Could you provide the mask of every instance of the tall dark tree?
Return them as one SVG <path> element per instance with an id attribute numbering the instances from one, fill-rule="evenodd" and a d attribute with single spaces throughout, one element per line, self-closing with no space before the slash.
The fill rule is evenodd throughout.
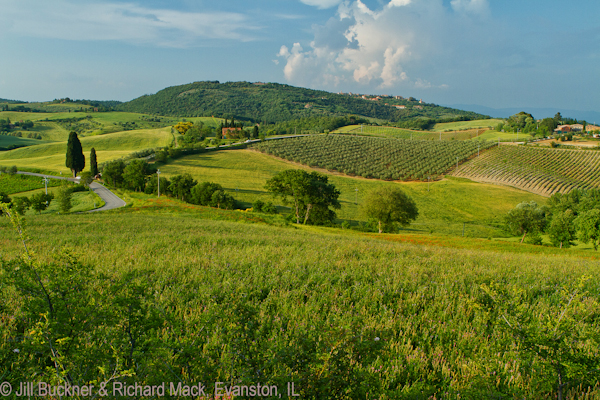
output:
<path id="1" fill-rule="evenodd" d="M 95 148 L 92 148 L 90 152 L 90 170 L 92 177 L 96 176 L 98 173 L 98 168 L 96 154 Z"/>
<path id="2" fill-rule="evenodd" d="M 73 177 L 76 177 L 77 173 L 83 170 L 85 166 L 85 158 L 83 154 L 82 147 L 77 135 L 76 132 L 71 132 L 68 139 L 66 157 L 66 167 L 70 169 L 73 173 Z"/>

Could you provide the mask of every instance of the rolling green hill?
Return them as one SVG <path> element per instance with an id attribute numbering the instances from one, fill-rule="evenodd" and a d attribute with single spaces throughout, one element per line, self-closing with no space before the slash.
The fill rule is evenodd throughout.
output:
<path id="1" fill-rule="evenodd" d="M 494 185 L 489 185 L 453 178 L 432 182 L 395 182 L 346 176 L 325 171 L 329 179 L 341 193 L 340 198 L 342 208 L 336 211 L 340 220 L 367 222 L 365 216 L 361 214 L 360 207 L 369 192 L 382 187 L 400 187 L 417 202 L 420 214 L 416 222 L 407 228 L 408 231 L 426 233 L 434 232 L 439 233 L 460 235 L 466 222 L 465 236 L 488 238 L 506 236 L 497 226 L 497 217 L 506 213 L 520 202 L 532 200 L 544 205 L 546 198 L 511 188 Z M 243 207 L 250 207 L 255 200 L 274 201 L 276 205 L 283 205 L 280 200 L 274 200 L 264 187 L 266 181 L 279 172 L 291 168 L 311 169 L 255 151 L 248 150 L 227 150 L 182 157 L 159 168 L 166 178 L 177 174 L 190 173 L 198 182 L 208 181 L 220 183 L 230 194 L 243 203 Z"/>
<path id="2" fill-rule="evenodd" d="M 84 137 L 80 138 L 86 160 L 92 147 L 96 149 L 99 163 L 124 157 L 135 151 L 151 148 L 168 146 L 174 138 L 168 127 L 161 129 L 150 129 L 120 132 L 96 136 Z M 68 173 L 65 163 L 66 141 L 26 147 L 0 153 L 0 165 L 7 166 L 15 165 L 21 167 Z"/>
<path id="3" fill-rule="evenodd" d="M 452 175 L 477 181 L 511 186 L 544 196 L 549 196 L 557 192 L 564 193 L 576 188 L 585 189 L 600 187 L 600 152 L 589 150 L 570 150 L 543 148 L 528 146 L 503 145 L 493 148 L 461 166 Z"/>
<path id="4" fill-rule="evenodd" d="M 337 94 L 274 83 L 260 84 L 244 82 L 196 82 L 188 84 L 166 88 L 152 95 L 146 95 L 116 106 L 117 110 L 142 113 L 184 117 L 205 116 L 233 117 L 253 122 L 272 123 L 317 116 L 336 116 L 352 114 L 391 121 L 428 118 L 447 119 L 478 119 L 486 117 L 476 113 L 452 109 L 431 104 L 423 104 L 413 101 L 386 98 L 376 101 L 367 100 L 348 95 Z M 404 110 L 399 110 L 391 105 L 410 105 Z"/>

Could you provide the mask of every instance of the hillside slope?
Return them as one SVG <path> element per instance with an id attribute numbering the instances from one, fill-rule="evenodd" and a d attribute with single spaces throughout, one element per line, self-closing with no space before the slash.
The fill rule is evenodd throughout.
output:
<path id="1" fill-rule="evenodd" d="M 480 182 L 500 184 L 514 187 L 544 196 L 549 196 L 557 192 L 564 193 L 576 188 L 585 189 L 600 187 L 600 153 L 592 150 L 568 150 L 505 145 L 498 148 L 493 148 L 461 166 L 451 175 L 467 178 Z"/>
<path id="2" fill-rule="evenodd" d="M 457 110 L 426 103 L 420 104 L 414 101 L 398 100 L 390 97 L 374 101 L 350 96 L 274 83 L 229 82 L 223 83 L 215 82 L 198 82 L 166 88 L 152 95 L 146 95 L 116 106 L 115 109 L 124 111 L 185 117 L 206 116 L 233 117 L 254 122 L 273 123 L 314 116 L 335 116 L 353 114 L 390 121 L 400 121 L 408 118 L 469 119 L 485 118 L 485 116 L 471 112 Z M 391 105 L 407 105 L 406 109 L 400 110 Z"/>

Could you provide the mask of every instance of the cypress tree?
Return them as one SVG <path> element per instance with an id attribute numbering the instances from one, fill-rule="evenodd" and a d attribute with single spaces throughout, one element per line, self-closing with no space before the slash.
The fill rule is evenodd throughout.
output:
<path id="1" fill-rule="evenodd" d="M 95 177 L 98 173 L 98 168 L 96 156 L 96 152 L 94 148 L 92 148 L 90 154 L 90 170 L 92 177 Z"/>
<path id="2" fill-rule="evenodd" d="M 76 177 L 77 173 L 83 170 L 85 166 L 85 158 L 83 154 L 82 147 L 77 135 L 75 132 L 71 132 L 68 139 L 66 157 L 66 167 L 70 169 L 73 173 L 73 177 Z"/>

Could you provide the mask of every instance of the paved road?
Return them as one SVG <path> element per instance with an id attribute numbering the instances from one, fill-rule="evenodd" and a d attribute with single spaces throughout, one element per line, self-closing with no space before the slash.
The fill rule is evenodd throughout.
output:
<path id="1" fill-rule="evenodd" d="M 123 207 L 127 204 L 125 201 L 118 197 L 108 189 L 102 185 L 96 182 L 92 182 L 89 187 L 100 197 L 105 201 L 105 205 L 103 207 L 88 211 L 90 212 L 103 211 Z"/>
<path id="2" fill-rule="evenodd" d="M 118 197 L 108 189 L 102 185 L 96 182 L 92 182 L 89 187 L 101 198 L 105 201 L 105 206 L 93 210 L 87 211 L 90 212 L 103 211 L 117 208 L 125 206 L 127 203 Z M 59 179 L 68 180 L 74 182 L 79 182 L 79 178 L 75 178 L 63 176 L 53 176 L 44 174 L 25 172 L 16 172 L 20 174 L 35 176 L 42 177 L 40 178 L 47 177 L 53 179 Z"/>

